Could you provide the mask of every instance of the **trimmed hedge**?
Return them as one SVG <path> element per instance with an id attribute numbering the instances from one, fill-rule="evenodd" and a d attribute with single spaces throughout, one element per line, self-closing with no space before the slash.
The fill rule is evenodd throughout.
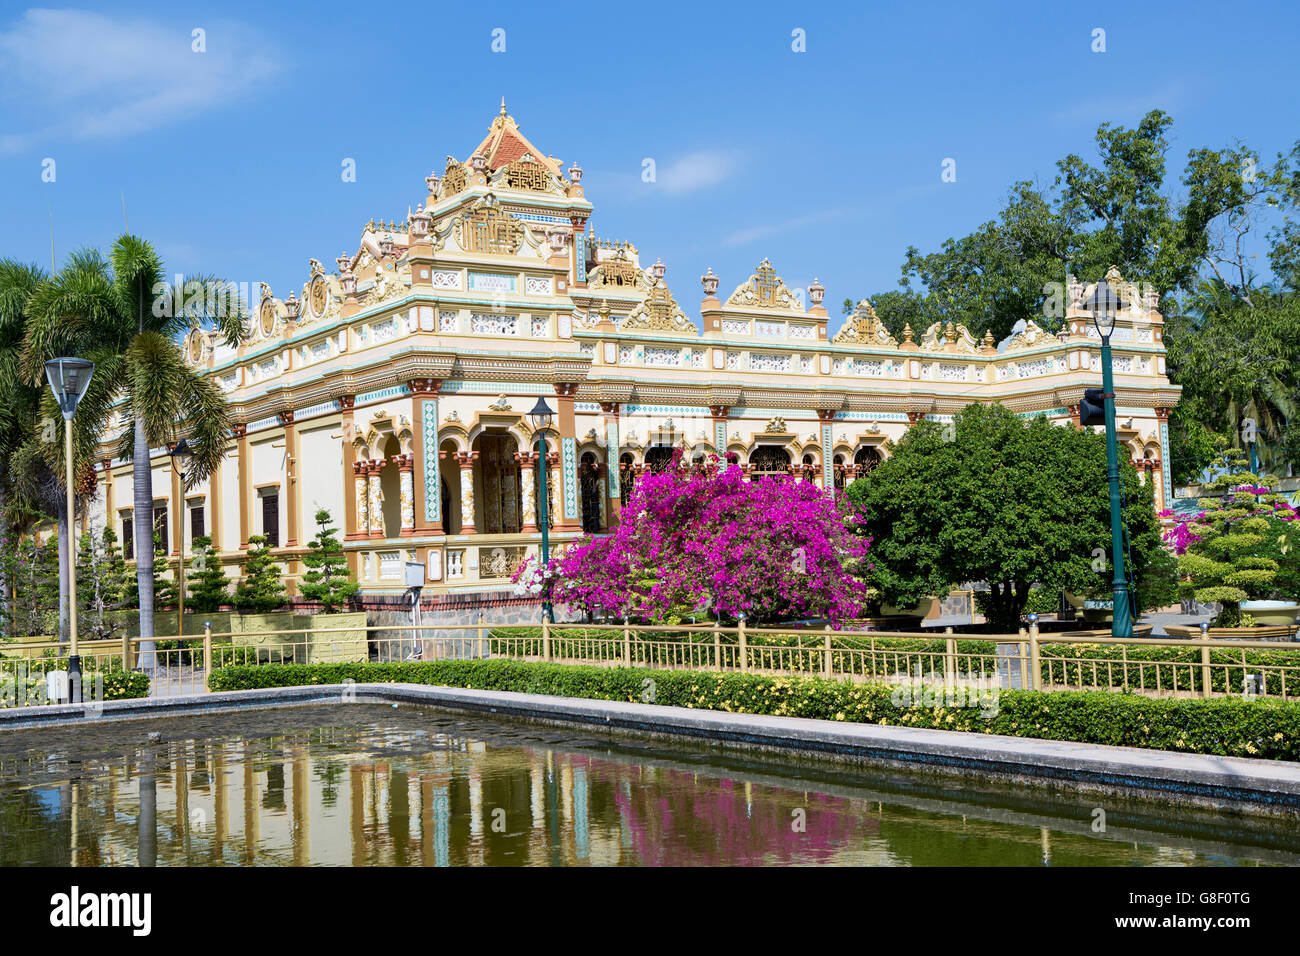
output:
<path id="1" fill-rule="evenodd" d="M 1098 692 L 1043 692 L 1002 690 L 997 695 L 997 714 L 986 718 L 979 709 L 968 707 L 906 707 L 893 703 L 893 686 L 796 677 L 565 665 L 501 660 L 271 665 L 221 668 L 208 677 L 212 691 L 325 684 L 398 682 L 644 703 L 648 688 L 654 687 L 653 703 L 668 706 L 952 730 L 1208 754 L 1287 760 L 1300 760 L 1300 704 L 1258 699 L 1156 699 L 1138 695 Z"/>
<path id="2" fill-rule="evenodd" d="M 145 698 L 149 695 L 150 679 L 147 673 L 117 669 L 102 670 L 104 700 L 116 700 Z M 97 672 L 88 680 L 82 682 L 88 685 L 86 689 L 88 693 L 94 693 L 94 678 L 101 672 Z M 84 693 L 82 699 L 88 699 Z"/>

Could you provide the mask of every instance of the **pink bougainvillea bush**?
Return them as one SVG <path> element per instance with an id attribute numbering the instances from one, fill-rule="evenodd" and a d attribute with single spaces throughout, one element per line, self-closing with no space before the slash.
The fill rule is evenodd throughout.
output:
<path id="1" fill-rule="evenodd" d="M 748 482 L 739 466 L 721 464 L 713 456 L 704 466 L 683 467 L 679 454 L 665 471 L 641 476 L 613 535 L 583 540 L 552 561 L 553 572 L 544 576 L 531 558 L 514 578 L 521 590 L 564 604 L 655 623 L 678 623 L 691 617 L 734 619 L 743 612 L 751 623 L 822 617 L 834 623 L 863 613 L 867 588 L 855 575 L 870 543 L 847 530 L 845 509 L 815 484 L 766 478 Z"/>

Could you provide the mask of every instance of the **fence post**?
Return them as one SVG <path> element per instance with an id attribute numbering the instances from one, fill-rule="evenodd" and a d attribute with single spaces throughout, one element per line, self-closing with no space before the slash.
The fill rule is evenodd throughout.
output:
<path id="1" fill-rule="evenodd" d="M 1202 698 L 1209 698 L 1211 694 L 1210 649 L 1209 622 L 1201 622 L 1200 627 L 1202 640 L 1207 643 L 1201 648 L 1201 666 Z"/>
<path id="2" fill-rule="evenodd" d="M 717 670 L 722 672 L 723 668 L 721 657 L 720 626 L 720 621 L 716 616 L 713 625 L 714 663 Z"/>
<path id="3" fill-rule="evenodd" d="M 477 638 L 477 644 L 475 657 L 478 659 L 485 659 L 490 657 L 490 648 L 485 642 L 485 631 L 484 626 L 486 622 L 485 613 L 480 609 L 476 634 Z M 420 632 L 421 643 L 423 643 L 423 632 Z"/>
<path id="4" fill-rule="evenodd" d="M 823 675 L 826 679 L 830 679 L 832 675 L 832 655 L 831 628 L 828 623 L 824 629 L 825 633 L 824 638 L 824 658 Z"/>
<path id="5" fill-rule="evenodd" d="M 1029 623 L 1028 633 L 1030 654 L 1031 678 L 1031 690 L 1042 690 L 1039 641 L 1039 628 L 1036 617 Z"/>
<path id="6" fill-rule="evenodd" d="M 212 674 L 212 638 L 211 623 L 206 621 L 204 623 L 203 646 L 203 659 L 204 663 L 205 679 Z"/>
<path id="7" fill-rule="evenodd" d="M 944 630 L 945 636 L 945 686 L 955 686 L 956 680 L 956 642 L 953 636 L 953 626 L 946 626 Z"/>
<path id="8" fill-rule="evenodd" d="M 123 669 L 128 672 L 133 670 L 133 662 L 131 658 L 131 641 L 128 631 L 124 628 L 121 640 L 121 653 L 123 664 Z"/>
<path id="9" fill-rule="evenodd" d="M 543 615 L 542 627 L 543 661 L 551 661 L 551 649 L 550 622 Z"/>
<path id="10" fill-rule="evenodd" d="M 631 663 L 631 636 L 626 615 L 623 620 L 623 666 L 629 667 Z"/>
<path id="11" fill-rule="evenodd" d="M 745 625 L 745 615 L 742 611 L 738 616 L 738 624 L 737 628 L 739 647 L 739 666 L 741 672 L 748 672 L 748 666 L 747 643 Z"/>

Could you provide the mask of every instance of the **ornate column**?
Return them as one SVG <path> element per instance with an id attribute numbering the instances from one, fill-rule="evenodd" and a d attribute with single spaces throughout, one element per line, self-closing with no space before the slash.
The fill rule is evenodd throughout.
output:
<path id="1" fill-rule="evenodd" d="M 479 452 L 475 451 L 456 453 L 456 459 L 460 469 L 462 534 L 477 534 L 474 517 L 473 463 L 479 456 Z"/>
<path id="2" fill-rule="evenodd" d="M 581 531 L 580 493 L 578 483 L 576 424 L 573 401 L 578 385 L 571 383 L 560 383 L 554 385 L 558 408 L 556 419 L 559 437 L 562 483 L 557 485 L 556 503 L 558 511 L 554 523 L 557 530 L 568 531 Z"/>
<path id="3" fill-rule="evenodd" d="M 174 465 L 173 460 L 169 460 L 170 484 L 170 509 L 172 513 L 171 530 L 170 554 L 179 556 L 183 548 L 184 536 L 184 491 L 178 469 Z M 169 446 L 169 450 L 174 447 L 174 443 Z M 163 542 L 164 546 L 168 547 L 168 542 Z"/>
<path id="4" fill-rule="evenodd" d="M 561 468 L 562 456 L 559 451 L 548 451 L 547 459 L 548 473 L 548 515 L 552 528 L 561 528 L 560 515 L 557 513 L 563 498 L 563 484 Z"/>
<path id="5" fill-rule="evenodd" d="M 222 550 L 221 541 L 221 530 L 223 513 L 222 504 L 222 487 L 223 463 L 218 464 L 209 477 L 209 503 L 210 527 L 206 528 L 207 535 L 211 540 L 211 546 L 214 552 L 218 553 Z"/>
<path id="6" fill-rule="evenodd" d="M 366 463 L 367 478 L 368 516 L 368 538 L 384 538 L 382 501 L 381 474 L 384 462 L 382 458 L 369 460 Z"/>
<path id="7" fill-rule="evenodd" d="M 249 444 L 247 438 L 247 424 L 237 423 L 231 429 L 237 441 L 238 473 L 238 497 L 240 536 L 239 549 L 246 551 L 249 545 L 248 541 L 250 527 L 252 490 L 251 485 L 252 472 L 249 457 Z"/>
<path id="8" fill-rule="evenodd" d="M 824 491 L 830 495 L 834 492 L 833 446 L 832 429 L 836 412 L 832 409 L 820 409 L 817 411 L 819 422 L 819 439 L 821 466 L 820 470 L 821 484 Z"/>
<path id="9" fill-rule="evenodd" d="M 368 536 L 370 522 L 369 515 L 368 467 L 367 461 L 355 461 L 352 465 L 354 493 L 350 510 L 356 517 L 357 531 L 347 536 L 352 539 L 360 539 Z"/>
<path id="10" fill-rule="evenodd" d="M 413 504 L 416 530 L 422 534 L 444 534 L 441 494 L 441 480 L 438 464 L 439 456 L 438 423 L 438 398 L 441 381 L 432 379 L 416 379 L 409 382 L 412 394 L 412 419 L 414 423 L 413 462 L 416 472 L 411 476 L 414 490 Z"/>
<path id="11" fill-rule="evenodd" d="M 341 414 L 341 429 L 344 502 L 344 540 L 355 540 L 363 536 L 362 532 L 365 526 L 364 512 L 362 508 L 363 497 L 357 494 L 355 489 L 358 472 L 356 455 L 354 410 L 355 396 L 345 395 L 338 398 Z M 356 574 L 354 553 L 349 552 L 349 568 Z M 346 491 L 351 480 L 354 490 L 350 496 Z"/>
<path id="12" fill-rule="evenodd" d="M 415 454 L 399 454 L 391 458 L 399 470 L 401 536 L 412 536 L 416 534 L 416 528 L 415 517 L 416 513 L 413 475 Z"/>
<path id="13" fill-rule="evenodd" d="M 621 516 L 621 499 L 619 486 L 621 442 L 619 427 L 620 404 L 616 403 L 602 403 L 601 408 L 605 426 L 607 477 L 605 492 L 602 498 L 602 516 L 605 527 L 611 530 L 617 527 Z"/>
<path id="14" fill-rule="evenodd" d="M 1170 510 L 1173 506 L 1173 490 L 1170 472 L 1165 463 L 1170 461 L 1168 420 L 1171 409 L 1166 407 L 1158 407 L 1154 409 L 1158 424 L 1157 428 L 1160 448 L 1160 457 L 1156 463 L 1153 478 L 1155 482 L 1154 499 L 1158 510 Z"/>
<path id="15" fill-rule="evenodd" d="M 294 411 L 285 410 L 278 413 L 279 420 L 284 429 L 285 451 L 285 488 L 286 534 L 285 547 L 298 547 L 299 524 L 296 429 L 294 423 Z"/>
<path id="16" fill-rule="evenodd" d="M 121 545 L 120 534 L 117 524 L 117 519 L 114 508 L 114 499 L 112 475 L 112 462 L 108 458 L 101 462 L 103 473 L 102 479 L 104 486 L 105 524 L 106 528 L 113 530 L 115 535 L 119 537 L 118 545 Z"/>
<path id="17" fill-rule="evenodd" d="M 540 458 L 540 454 L 529 452 L 519 452 L 514 455 L 515 460 L 520 464 L 522 510 L 521 533 L 538 533 L 535 469 Z"/>

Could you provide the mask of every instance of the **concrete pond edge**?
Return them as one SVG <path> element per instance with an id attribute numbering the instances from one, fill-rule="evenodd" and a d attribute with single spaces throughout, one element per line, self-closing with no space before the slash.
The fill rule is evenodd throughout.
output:
<path id="1" fill-rule="evenodd" d="M 1300 764 L 952 731 L 691 709 L 647 704 L 410 684 L 361 683 L 353 685 L 318 685 L 219 692 L 187 697 L 137 699 L 88 704 L 0 709 L 0 732 L 76 725 L 88 722 L 146 720 L 330 703 L 405 704 L 445 711 L 494 715 L 556 726 L 580 726 L 587 730 L 661 739 L 686 739 L 722 747 L 930 771 L 1122 795 L 1223 810 L 1300 817 Z"/>

